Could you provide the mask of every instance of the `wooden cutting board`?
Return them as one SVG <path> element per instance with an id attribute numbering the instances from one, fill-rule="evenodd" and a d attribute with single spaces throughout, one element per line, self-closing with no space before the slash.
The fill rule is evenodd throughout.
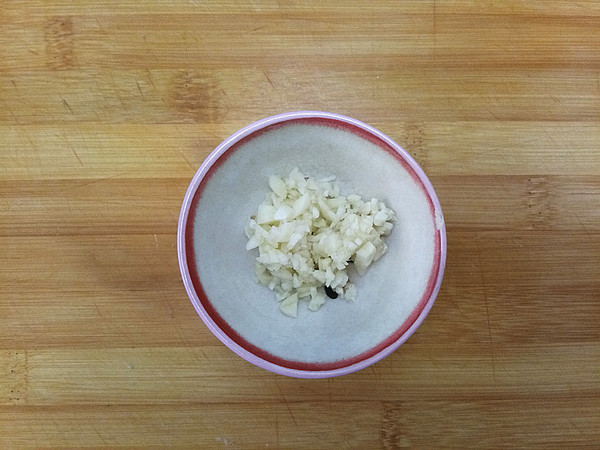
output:
<path id="1" fill-rule="evenodd" d="M 0 313 L 0 447 L 148 447 L 247 448 L 600 447 L 600 2 L 539 1 L 258 1 L 27 1 L 2 2 L 0 9 Z M 236 129 L 265 116 L 303 108 L 345 113 L 379 128 L 411 152 L 431 178 L 444 209 L 448 231 L 448 263 L 440 296 L 425 323 L 397 352 L 369 369 L 337 379 L 310 381 L 277 376 L 249 364 L 231 352 L 212 335 L 193 310 L 180 281 L 175 243 L 178 213 L 188 182 L 209 152 Z"/>

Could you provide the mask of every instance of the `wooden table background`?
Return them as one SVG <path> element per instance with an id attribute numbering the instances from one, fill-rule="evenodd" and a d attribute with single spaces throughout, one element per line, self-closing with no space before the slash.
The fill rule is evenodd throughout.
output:
<path id="1" fill-rule="evenodd" d="M 124 1 L 0 1 L 0 447 L 114 447 L 282 448 L 511 447 L 600 447 L 600 2 L 518 1 L 240 1 Z M 311 381 L 281 377 L 250 365 L 227 349 L 204 326 L 186 296 L 177 267 L 176 227 L 180 205 L 189 181 L 205 157 L 224 138 L 246 124 L 271 114 L 300 109 L 318 109 L 350 115 L 378 127 L 405 147 L 425 169 L 439 194 L 448 228 L 448 262 L 442 290 L 431 313 L 417 333 L 393 355 L 367 370 L 337 379 Z"/>

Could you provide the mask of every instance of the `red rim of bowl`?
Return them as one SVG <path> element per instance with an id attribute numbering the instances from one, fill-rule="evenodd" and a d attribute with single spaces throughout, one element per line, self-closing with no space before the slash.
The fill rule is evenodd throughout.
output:
<path id="1" fill-rule="evenodd" d="M 338 114 L 318 111 L 298 111 L 271 116 L 248 125 L 223 141 L 205 160 L 192 180 L 186 193 L 179 218 L 177 242 L 179 264 L 185 288 L 196 311 L 213 334 L 234 352 L 251 363 L 275 373 L 302 378 L 325 378 L 343 375 L 363 369 L 385 358 L 403 344 L 419 327 L 429 312 L 439 292 L 445 268 L 446 256 L 446 231 L 440 204 L 431 182 L 411 155 L 390 138 L 378 130 L 358 120 Z M 287 360 L 271 354 L 245 340 L 218 314 L 205 293 L 198 275 L 193 249 L 193 222 L 197 205 L 203 189 L 217 169 L 243 144 L 270 130 L 291 123 L 306 123 L 343 129 L 375 144 L 389 153 L 410 173 L 427 197 L 434 221 L 435 241 L 434 263 L 424 295 L 413 312 L 394 333 L 374 347 L 352 358 L 326 363 L 309 363 Z"/>

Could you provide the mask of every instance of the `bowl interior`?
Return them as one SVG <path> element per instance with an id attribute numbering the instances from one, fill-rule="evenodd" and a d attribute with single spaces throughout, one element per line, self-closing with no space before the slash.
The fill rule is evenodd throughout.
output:
<path id="1" fill-rule="evenodd" d="M 185 225 L 186 269 L 194 287 L 190 295 L 199 313 L 216 335 L 237 352 L 251 355 L 260 362 L 301 371 L 335 370 L 372 358 L 399 341 L 419 316 L 432 296 L 439 275 L 443 220 L 425 183 L 418 175 L 418 165 L 394 149 L 382 138 L 352 123 L 324 118 L 296 119 L 278 122 L 226 143 L 204 170 L 204 174 L 196 179 L 197 187 L 189 200 L 189 212 Z M 271 174 L 287 175 L 294 166 L 306 175 L 321 177 L 334 175 L 344 195 L 355 193 L 367 198 L 376 197 L 396 211 L 398 221 L 387 241 L 389 252 L 371 266 L 363 277 L 353 273 L 350 278 L 358 287 L 357 301 L 328 300 L 318 312 L 308 310 L 306 301 L 299 304 L 298 318 L 290 318 L 281 313 L 274 294 L 255 280 L 254 260 L 259 251 L 245 251 L 244 225 L 268 191 L 267 179 Z"/>

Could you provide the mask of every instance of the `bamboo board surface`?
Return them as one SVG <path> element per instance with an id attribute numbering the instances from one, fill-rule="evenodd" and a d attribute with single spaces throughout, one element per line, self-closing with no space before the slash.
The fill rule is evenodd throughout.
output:
<path id="1" fill-rule="evenodd" d="M 95 1 L 3 1 L 0 10 L 0 407 L 0 447 L 288 448 L 513 447 L 600 448 L 600 2 L 590 1 L 294 1 Z M 201 322 L 186 295 L 177 267 L 176 225 L 185 190 L 196 170 L 213 148 L 240 127 L 271 114 L 302 109 L 326 110 L 353 116 L 382 130 L 410 152 L 431 178 L 444 210 L 448 233 L 448 262 L 440 295 L 424 324 L 397 352 L 369 369 L 336 379 L 310 381 L 280 377 L 248 364 L 221 344 Z"/>

